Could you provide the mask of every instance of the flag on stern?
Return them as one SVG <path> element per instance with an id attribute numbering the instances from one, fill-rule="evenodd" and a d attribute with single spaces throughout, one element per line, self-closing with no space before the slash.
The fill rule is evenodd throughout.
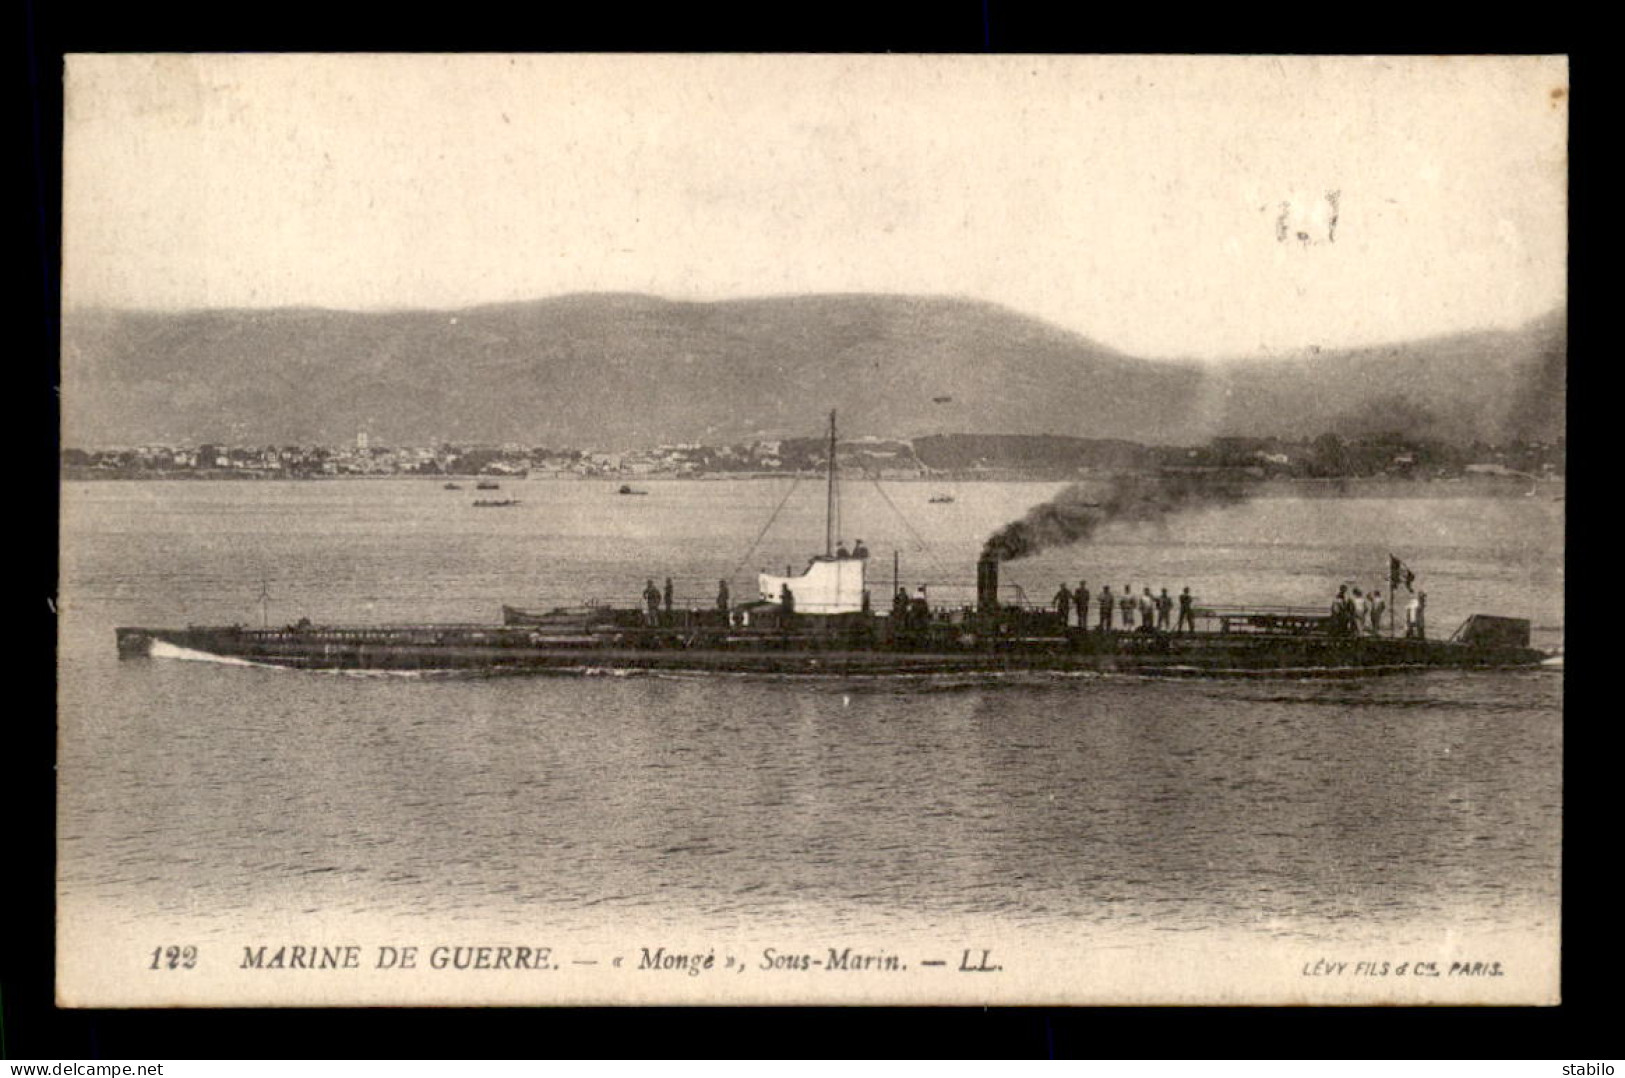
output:
<path id="1" fill-rule="evenodd" d="M 1395 594 L 1402 583 L 1407 592 L 1412 592 L 1415 579 L 1415 573 L 1396 557 L 1390 553 L 1390 595 Z"/>

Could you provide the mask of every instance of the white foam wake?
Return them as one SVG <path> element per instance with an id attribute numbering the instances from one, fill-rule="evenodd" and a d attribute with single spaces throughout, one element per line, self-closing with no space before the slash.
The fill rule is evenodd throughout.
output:
<path id="1" fill-rule="evenodd" d="M 190 661 L 201 661 L 249 667 L 259 667 L 263 665 L 239 658 L 218 655 L 186 648 L 161 640 L 154 639 L 150 646 L 150 655 L 157 658 L 166 658 Z"/>

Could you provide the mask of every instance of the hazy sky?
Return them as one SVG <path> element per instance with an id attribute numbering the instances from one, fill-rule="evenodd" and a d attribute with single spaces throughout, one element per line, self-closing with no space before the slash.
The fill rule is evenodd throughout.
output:
<path id="1" fill-rule="evenodd" d="M 993 300 L 1142 356 L 1256 356 L 1522 323 L 1565 301 L 1568 65 L 1562 58 L 1444 59 L 881 57 L 492 57 L 83 56 L 68 60 L 63 283 L 65 304 L 170 308 L 215 306 L 448 307 L 605 289 L 701 300 L 808 291 L 924 292 Z"/>

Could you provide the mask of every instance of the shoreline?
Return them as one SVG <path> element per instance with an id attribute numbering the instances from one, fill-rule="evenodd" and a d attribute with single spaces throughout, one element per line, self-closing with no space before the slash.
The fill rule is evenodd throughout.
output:
<path id="1" fill-rule="evenodd" d="M 62 468 L 61 482 L 332 482 L 409 481 L 442 485 L 447 482 L 472 483 L 484 480 L 518 484 L 543 483 L 661 484 L 818 478 L 822 473 L 764 472 L 716 473 L 688 476 L 662 475 L 624 476 L 536 475 L 526 477 L 466 475 L 426 475 L 378 474 L 301 476 L 219 468 L 201 472 L 121 470 Z M 1523 477 L 1476 476 L 1410 480 L 1387 477 L 1311 479 L 1283 478 L 1254 481 L 1250 493 L 1253 498 L 1398 498 L 1483 497 L 1563 500 L 1566 496 L 1566 477 L 1534 479 Z M 883 477 L 878 481 L 893 485 L 952 485 L 993 483 L 1087 483 L 1107 480 L 1105 475 L 1056 476 L 1039 473 Z"/>

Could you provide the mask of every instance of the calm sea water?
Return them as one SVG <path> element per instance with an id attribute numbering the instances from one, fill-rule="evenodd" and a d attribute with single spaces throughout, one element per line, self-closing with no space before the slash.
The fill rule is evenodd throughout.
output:
<path id="1" fill-rule="evenodd" d="M 79 483 L 64 488 L 60 674 L 60 887 L 65 906 L 120 924 L 170 916 L 197 927 L 311 913 L 554 926 L 660 914 L 719 929 L 819 919 L 857 932 L 988 915 L 1014 926 L 1102 925 L 1197 933 L 1224 926 L 1313 941 L 1351 924 L 1420 937 L 1446 929 L 1543 931 L 1558 920 L 1563 679 L 1555 672 L 1448 672 L 1330 681 L 1174 681 L 1104 676 L 858 681 L 693 676 L 424 678 L 302 673 L 176 661 L 118 662 L 114 625 L 259 622 L 262 580 L 271 621 L 495 621 L 499 604 L 636 598 L 646 579 L 674 578 L 679 600 L 709 603 L 722 576 L 744 597 L 757 569 L 799 564 L 823 543 L 823 489 L 803 482 L 749 559 L 751 541 L 790 489 L 789 481 L 647 482 L 648 497 L 619 497 L 603 482 L 506 481 L 519 508 L 479 510 L 435 481 L 383 480 L 288 483 Z M 1061 581 L 1191 589 L 1202 601 L 1322 604 L 1345 578 L 1383 587 L 1390 550 L 1418 571 L 1437 633 L 1475 611 L 1532 617 L 1541 646 L 1561 643 L 1563 506 L 1547 497 L 1488 499 L 1268 499 L 1133 530 L 1005 567 L 1005 583 L 1045 600 Z M 1059 489 L 1047 484 L 851 485 L 843 498 L 843 534 L 871 547 L 877 595 L 888 592 L 895 549 L 903 585 L 930 583 L 939 599 L 970 594 L 976 553 L 987 533 Z"/>

